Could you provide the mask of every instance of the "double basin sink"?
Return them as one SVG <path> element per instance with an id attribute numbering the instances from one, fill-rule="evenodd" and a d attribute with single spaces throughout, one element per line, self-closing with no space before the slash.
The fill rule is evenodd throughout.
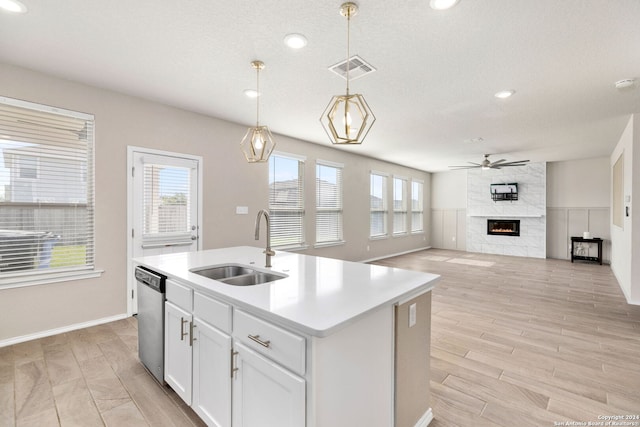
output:
<path id="1" fill-rule="evenodd" d="M 192 273 L 227 284 L 237 286 L 251 286 L 275 281 L 288 276 L 268 272 L 264 272 L 252 269 L 252 268 L 240 265 L 223 265 L 212 267 L 204 267 L 190 270 Z"/>

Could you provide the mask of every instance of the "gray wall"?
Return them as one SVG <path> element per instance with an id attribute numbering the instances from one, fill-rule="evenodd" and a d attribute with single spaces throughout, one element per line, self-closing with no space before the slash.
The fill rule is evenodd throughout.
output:
<path id="1" fill-rule="evenodd" d="M 253 241 L 253 227 L 256 213 L 268 204 L 268 164 L 247 164 L 239 149 L 239 143 L 246 131 L 246 127 L 203 115 L 110 91 L 88 86 L 0 63 L 0 95 L 94 114 L 96 122 L 96 154 L 95 163 L 96 185 L 96 267 L 105 271 L 100 278 L 0 290 L 0 312 L 3 318 L 15 320 L 0 322 L 0 341 L 126 314 L 127 220 L 127 146 L 137 146 L 203 156 L 204 165 L 203 236 L 205 249 L 228 246 L 265 244 Z M 334 149 L 327 145 L 313 144 L 276 135 L 279 150 L 307 156 L 307 214 L 307 240 L 313 244 L 314 160 L 318 158 L 344 163 L 345 227 L 345 245 L 312 250 L 308 253 L 353 260 L 361 260 L 414 250 L 428 245 L 428 233 L 373 241 L 368 240 L 369 170 L 373 169 L 424 180 L 425 228 L 430 222 L 430 174 Z M 248 206 L 250 215 L 235 215 L 235 206 Z"/>

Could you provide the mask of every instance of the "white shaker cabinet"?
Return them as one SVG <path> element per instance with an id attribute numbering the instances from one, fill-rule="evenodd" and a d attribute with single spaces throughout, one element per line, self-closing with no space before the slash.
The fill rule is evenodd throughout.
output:
<path id="1" fill-rule="evenodd" d="M 191 405 L 192 389 L 192 349 L 190 345 L 190 327 L 192 327 L 192 314 L 173 304 L 167 301 L 165 307 L 165 380 L 172 388 L 187 404 Z"/>
<path id="2" fill-rule="evenodd" d="M 230 373 L 232 340 L 230 336 L 212 327 L 195 316 L 193 352 L 193 391 L 192 408 L 209 426 L 222 427 L 231 427 L 231 377 Z"/>
<path id="3" fill-rule="evenodd" d="M 233 427 L 297 427 L 304 426 L 306 417 L 305 380 L 292 373 L 247 347 L 238 341 L 234 345 L 235 368 L 233 386 Z"/>

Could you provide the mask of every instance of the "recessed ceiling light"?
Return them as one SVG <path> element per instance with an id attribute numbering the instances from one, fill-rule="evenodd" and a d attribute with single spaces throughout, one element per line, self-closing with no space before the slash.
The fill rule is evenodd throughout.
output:
<path id="1" fill-rule="evenodd" d="M 456 5 L 459 1 L 460 0 L 430 0 L 430 7 L 435 10 L 445 10 L 451 8 Z"/>
<path id="2" fill-rule="evenodd" d="M 625 79 L 615 82 L 615 85 L 616 89 L 625 89 L 633 87 L 635 84 L 635 79 L 633 78 L 628 78 L 630 79 Z"/>
<path id="3" fill-rule="evenodd" d="M 305 47 L 307 44 L 307 40 L 305 36 L 301 34 L 291 33 L 293 34 L 287 34 L 284 39 L 284 43 L 289 47 L 293 49 L 299 49 Z"/>
<path id="4" fill-rule="evenodd" d="M 517 92 L 514 90 L 503 90 L 503 91 L 496 92 L 494 96 L 497 98 L 504 99 L 508 98 L 515 94 Z"/>
<path id="5" fill-rule="evenodd" d="M 7 12 L 19 14 L 26 13 L 28 8 L 21 2 L 17 0 L 0 0 L 0 10 Z"/>
<path id="6" fill-rule="evenodd" d="M 242 92 L 249 98 L 251 98 L 253 99 L 258 97 L 259 96 L 259 92 L 258 92 L 254 89 L 246 89 Z"/>

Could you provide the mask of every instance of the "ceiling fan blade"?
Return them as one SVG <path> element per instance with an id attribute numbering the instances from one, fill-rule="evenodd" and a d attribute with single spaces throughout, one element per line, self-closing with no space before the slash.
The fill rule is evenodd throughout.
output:
<path id="1" fill-rule="evenodd" d="M 449 166 L 449 168 L 458 169 L 466 169 L 477 168 L 482 167 L 479 165 L 475 165 L 477 166 Z"/>
<path id="2" fill-rule="evenodd" d="M 500 166 L 522 166 L 526 163 L 530 161 L 528 160 L 522 160 L 518 161 L 514 161 L 501 164 Z"/>
<path id="3" fill-rule="evenodd" d="M 501 159 L 499 160 L 498 160 L 494 162 L 490 163 L 494 165 L 499 164 L 506 161 L 506 159 Z"/>

